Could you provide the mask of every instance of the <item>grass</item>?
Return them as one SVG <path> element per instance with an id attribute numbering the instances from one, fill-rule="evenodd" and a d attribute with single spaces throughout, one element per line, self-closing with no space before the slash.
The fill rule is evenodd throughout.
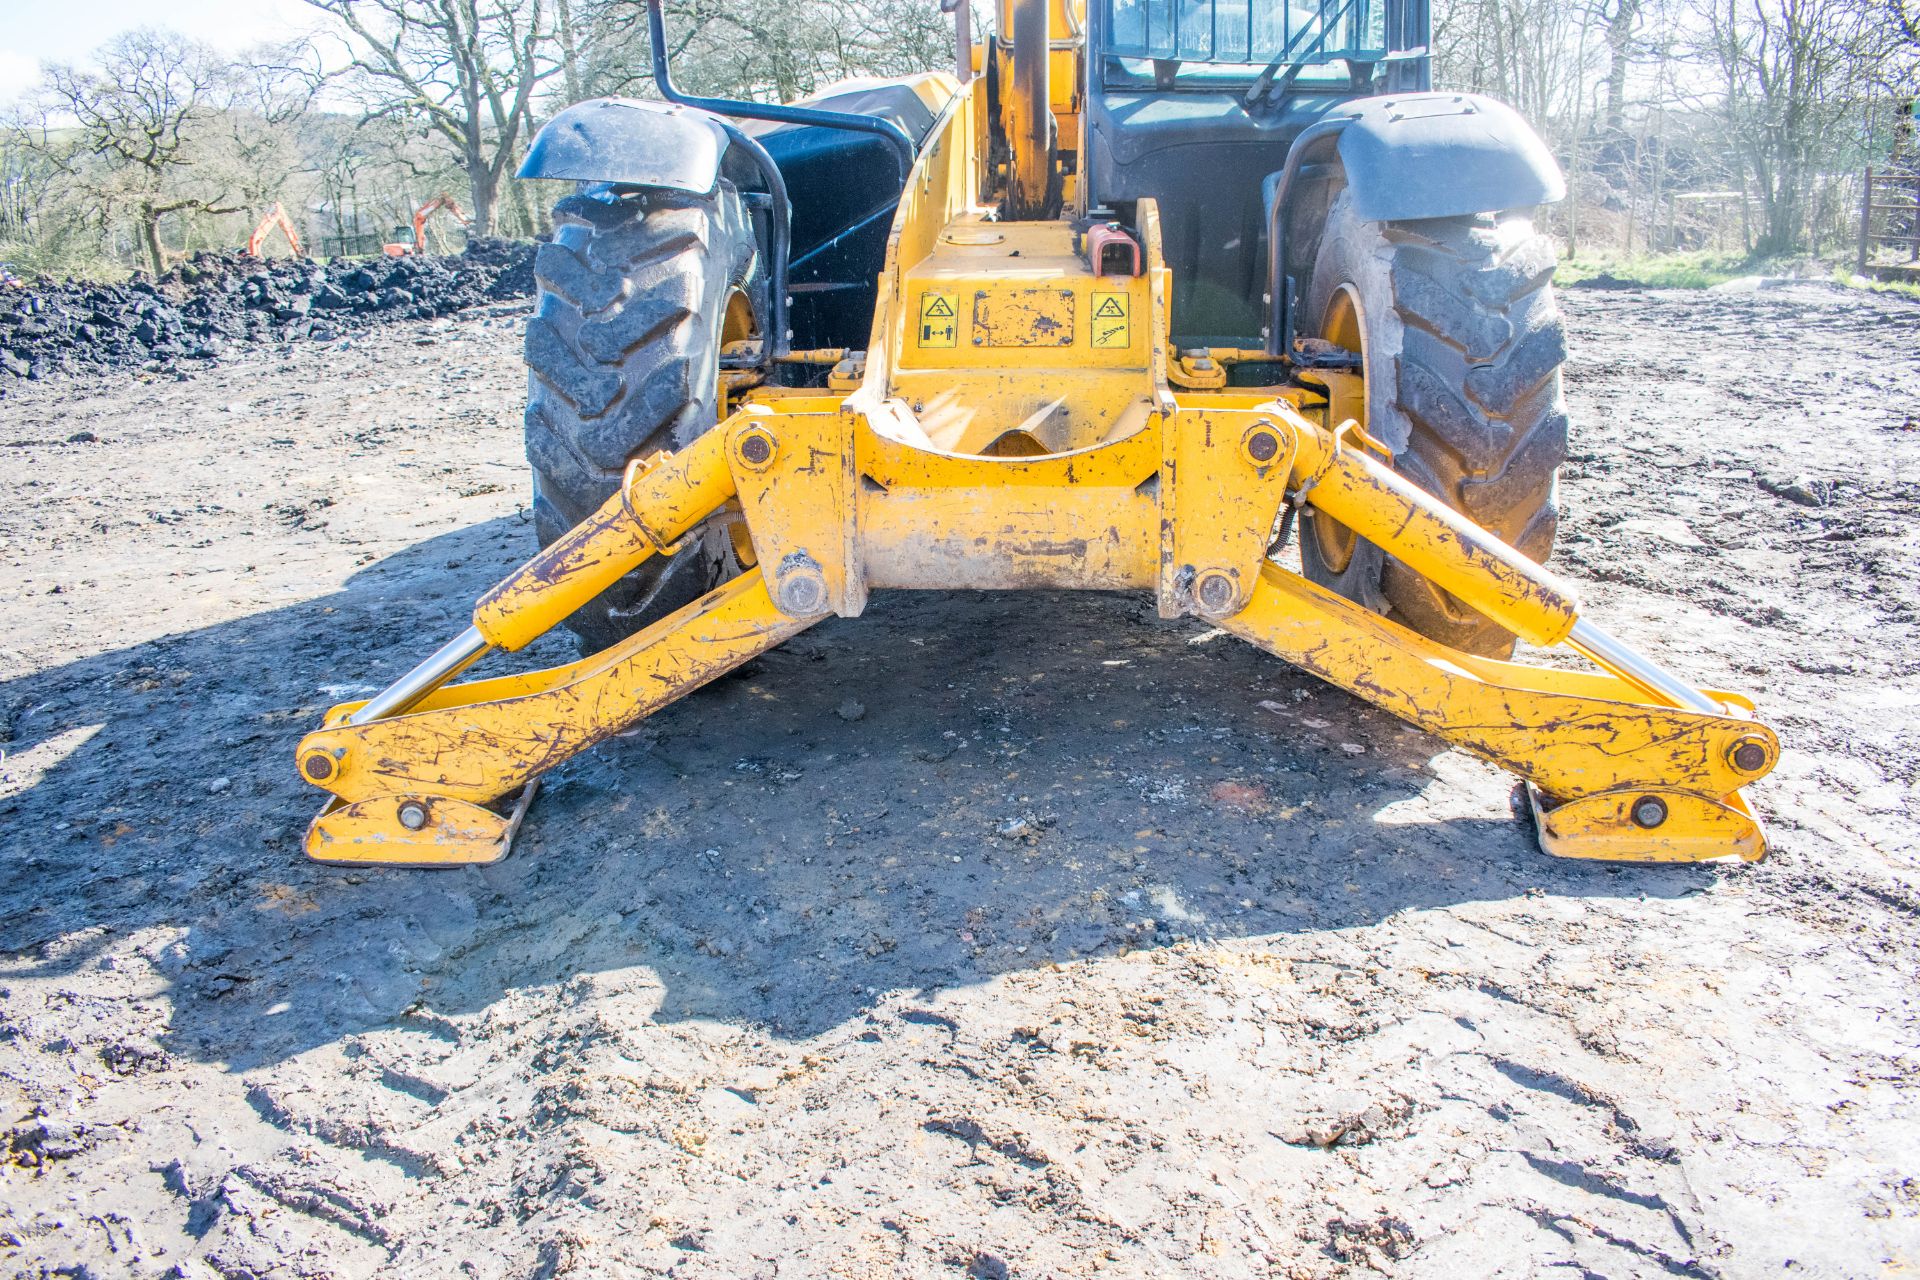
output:
<path id="1" fill-rule="evenodd" d="M 1571 285 L 1603 276 L 1629 284 L 1651 288 L 1702 289 L 1746 276 L 1795 277 L 1806 280 L 1828 280 L 1844 287 L 1920 298 L 1920 284 L 1871 280 L 1854 274 L 1850 263 L 1836 266 L 1808 257 L 1750 257 L 1743 254 L 1697 251 L 1670 254 L 1627 257 L 1603 253 L 1585 253 L 1560 261 L 1555 278 L 1558 285 Z"/>
<path id="2" fill-rule="evenodd" d="M 1657 255 L 1629 257 L 1586 252 L 1561 262 L 1556 273 L 1556 282 L 1566 286 L 1602 276 L 1646 287 L 1661 288 L 1704 289 L 1742 276 L 1783 273 L 1778 269 L 1788 264 L 1752 259 L 1742 254 L 1699 251 Z"/>
<path id="3" fill-rule="evenodd" d="M 1920 300 L 1920 284 L 1877 280 L 1855 274 L 1849 266 L 1840 266 L 1833 269 L 1832 280 L 1845 287 L 1879 293 L 1892 293 Z"/>

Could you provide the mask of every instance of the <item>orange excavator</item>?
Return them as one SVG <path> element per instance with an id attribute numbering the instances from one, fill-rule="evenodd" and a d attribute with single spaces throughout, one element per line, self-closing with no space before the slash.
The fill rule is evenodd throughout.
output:
<path id="1" fill-rule="evenodd" d="M 283 235 L 294 257 L 305 257 L 300 237 L 294 224 L 285 211 L 281 203 L 276 202 L 253 230 L 246 244 L 245 251 L 249 256 L 260 257 L 267 237 L 273 230 L 278 229 Z"/>
<path id="2" fill-rule="evenodd" d="M 418 207 L 413 214 L 411 242 L 396 242 L 383 245 L 383 252 L 388 256 L 402 256 L 425 253 L 425 234 L 429 218 L 437 213 L 446 212 L 463 226 L 471 226 L 471 220 L 449 194 L 441 193 Z"/>

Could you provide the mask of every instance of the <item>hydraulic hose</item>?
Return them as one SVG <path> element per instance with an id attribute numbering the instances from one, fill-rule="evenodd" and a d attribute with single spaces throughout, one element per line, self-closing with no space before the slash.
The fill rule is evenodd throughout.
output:
<path id="1" fill-rule="evenodd" d="M 1288 355 L 1287 344 L 1291 322 L 1286 265 L 1285 223 L 1292 188 L 1310 150 L 1327 139 L 1337 136 L 1351 121 L 1350 116 L 1319 121 L 1303 130 L 1293 141 L 1268 197 L 1266 213 L 1269 251 L 1267 278 L 1268 323 L 1265 338 L 1266 354 L 1277 357 Z"/>
<path id="2" fill-rule="evenodd" d="M 765 104 L 729 99 L 700 97 L 682 93 L 672 84 L 667 56 L 662 0 L 648 0 L 648 21 L 652 51 L 652 69 L 656 87 L 666 101 L 724 115 L 814 127 L 830 128 L 872 134 L 886 140 L 896 153 L 902 183 L 909 177 L 915 158 L 915 144 L 898 124 L 881 117 L 776 104 Z"/>

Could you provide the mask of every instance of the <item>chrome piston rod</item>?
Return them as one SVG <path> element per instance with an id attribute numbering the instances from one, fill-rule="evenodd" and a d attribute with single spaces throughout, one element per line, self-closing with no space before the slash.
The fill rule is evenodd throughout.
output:
<path id="1" fill-rule="evenodd" d="M 490 651 L 491 646 L 476 627 L 469 626 L 463 633 L 437 651 L 351 715 L 348 724 L 361 725 L 403 712 L 471 666 Z"/>
<path id="2" fill-rule="evenodd" d="M 1727 709 L 1585 618 L 1576 620 L 1565 642 L 1574 650 L 1663 703 L 1705 714 L 1724 715 Z M 400 714 L 483 658 L 492 648 L 478 628 L 471 626 L 352 714 L 347 723 L 359 725 Z"/>
<path id="3" fill-rule="evenodd" d="M 1601 667 L 1668 705 L 1710 715 L 1726 715 L 1728 709 L 1713 701 L 1651 660 L 1588 621 L 1581 619 L 1575 622 L 1565 641 L 1569 646 Z"/>

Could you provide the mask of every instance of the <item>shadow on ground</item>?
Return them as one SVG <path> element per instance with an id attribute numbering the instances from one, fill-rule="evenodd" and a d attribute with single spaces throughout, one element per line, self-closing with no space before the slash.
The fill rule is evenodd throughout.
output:
<path id="1" fill-rule="evenodd" d="M 882 595 L 863 619 L 830 621 L 550 776 L 513 856 L 495 868 L 432 872 L 338 870 L 305 862 L 299 840 L 319 798 L 293 775 L 292 748 L 327 703 L 392 678 L 461 625 L 465 605 L 523 546 L 524 528 L 501 520 L 426 541 L 362 571 L 338 594 L 106 654 L 0 685 L 12 782 L 0 808 L 0 976 L 72 974 L 131 944 L 148 952 L 175 984 L 168 1050 L 249 1068 L 391 1021 L 411 1009 L 473 1012 L 516 988 L 642 965 L 666 988 L 659 1018 L 747 1022 L 789 1039 L 813 1036 L 863 1012 L 881 992 L 974 983 L 1002 972 L 1196 937 L 1228 938 L 1343 929 L 1408 909 L 1523 894 L 1673 896 L 1705 888 L 1712 870 L 1559 864 L 1536 851 L 1525 826 L 1434 772 L 1439 743 L 1235 640 L 1155 618 L 1150 600 L 1101 595 Z M 567 656 L 554 637 L 538 657 Z"/>

